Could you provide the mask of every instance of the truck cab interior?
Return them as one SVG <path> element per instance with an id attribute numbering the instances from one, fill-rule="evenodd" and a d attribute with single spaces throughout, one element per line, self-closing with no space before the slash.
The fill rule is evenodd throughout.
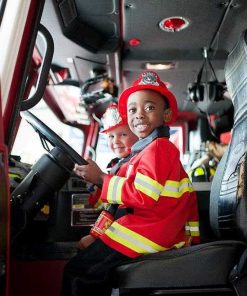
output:
<path id="1" fill-rule="evenodd" d="M 214 1 L 172 0 L 133 1 L 125 0 L 48 0 L 32 1 L 6 0 L 0 2 L 0 183 L 0 291 L 4 296 L 27 295 L 59 295 L 63 269 L 66 262 L 78 252 L 78 240 L 88 233 L 101 211 L 92 207 L 88 201 L 90 185 L 73 173 L 74 163 L 85 164 L 88 157 L 93 158 L 103 170 L 113 156 L 107 147 L 106 139 L 100 132 L 102 128 L 102 116 L 109 104 L 118 102 L 118 95 L 135 80 L 142 71 L 156 71 L 177 99 L 179 113 L 176 121 L 171 127 L 171 141 L 179 148 L 181 161 L 189 175 L 197 193 L 200 219 L 201 243 L 194 246 L 142 256 L 133 263 L 119 266 L 112 273 L 113 295 L 247 295 L 247 161 L 246 156 L 247 128 L 247 2 L 243 0 Z"/>

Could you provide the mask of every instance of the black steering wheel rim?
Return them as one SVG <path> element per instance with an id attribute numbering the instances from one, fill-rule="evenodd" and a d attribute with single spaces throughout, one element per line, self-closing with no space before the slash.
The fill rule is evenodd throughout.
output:
<path id="1" fill-rule="evenodd" d="M 58 147 L 70 156 L 71 159 L 76 163 L 80 165 L 84 165 L 88 162 L 83 158 L 72 148 L 60 137 L 44 123 L 42 121 L 29 111 L 21 111 L 21 116 L 33 127 L 36 132 L 38 132 L 41 137 L 49 142 L 52 146 L 57 147 Z"/>

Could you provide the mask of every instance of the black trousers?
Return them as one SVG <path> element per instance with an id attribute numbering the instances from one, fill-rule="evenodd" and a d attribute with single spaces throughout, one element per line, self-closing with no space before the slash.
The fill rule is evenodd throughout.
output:
<path id="1" fill-rule="evenodd" d="M 112 288 L 111 274 L 110 272 L 112 268 L 122 263 L 131 261 L 132 259 L 114 250 L 103 243 L 100 239 L 96 239 L 96 241 L 83 250 L 80 250 L 77 255 L 70 259 L 70 260 L 66 265 L 64 269 L 62 287 L 61 296 L 92 296 L 96 295 L 105 296 L 110 296 Z"/>

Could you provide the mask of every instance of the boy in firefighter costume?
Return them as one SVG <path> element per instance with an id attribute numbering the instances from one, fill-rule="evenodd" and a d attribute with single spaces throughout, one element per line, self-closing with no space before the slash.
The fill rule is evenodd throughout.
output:
<path id="1" fill-rule="evenodd" d="M 71 260 L 64 269 L 63 295 L 111 295 L 111 285 L 110 270 L 121 262 L 130 262 L 134 258 L 148 254 L 178 248 L 199 242 L 198 214 L 196 196 L 192 186 L 179 158 L 179 151 L 169 140 L 169 126 L 177 117 L 177 105 L 175 97 L 167 88 L 155 72 L 148 71 L 141 74 L 135 82 L 120 95 L 119 102 L 119 110 L 122 117 L 127 116 L 130 129 L 138 136 L 139 140 L 132 147 L 132 158 L 122 166 L 116 175 L 96 174 L 95 164 L 91 160 L 87 166 L 75 166 L 77 174 L 95 184 L 102 183 L 102 189 L 101 198 L 103 202 L 123 205 L 132 208 L 133 212 L 115 220 L 102 236 Z"/>
<path id="2" fill-rule="evenodd" d="M 113 158 L 109 163 L 107 167 L 110 174 L 115 174 L 122 164 L 128 161 L 131 150 L 132 145 L 138 140 L 137 136 L 130 130 L 126 118 L 123 119 L 120 115 L 118 111 L 118 107 L 116 103 L 111 103 L 108 107 L 102 118 L 104 130 L 100 131 L 107 136 L 108 146 L 116 156 L 116 158 Z M 102 209 L 104 208 L 102 201 L 100 198 L 101 192 L 101 188 L 94 185 L 95 191 L 90 194 L 89 199 L 89 203 L 92 207 Z M 82 249 L 90 245 L 96 238 L 90 234 L 81 238 L 79 242 L 79 248 Z M 113 209 L 115 213 L 117 210 L 116 217 L 121 216 L 128 212 L 128 209 L 123 208 L 119 208 L 119 211 L 116 207 Z"/>
<path id="3" fill-rule="evenodd" d="M 117 156 L 111 160 L 107 166 L 107 171 L 110 172 L 115 165 L 122 159 L 127 157 L 131 152 L 131 148 L 134 143 L 138 140 L 138 137 L 134 134 L 132 132 L 129 128 L 128 123 L 126 118 L 121 117 L 118 111 L 118 105 L 115 103 L 111 103 L 107 108 L 105 112 L 102 117 L 103 128 L 105 128 L 100 132 L 107 136 L 107 140 L 109 149 Z M 92 193 L 89 197 L 89 203 L 92 207 L 96 208 L 100 208 L 102 204 L 102 200 L 100 199 L 101 189 L 97 187 L 97 190 Z"/>

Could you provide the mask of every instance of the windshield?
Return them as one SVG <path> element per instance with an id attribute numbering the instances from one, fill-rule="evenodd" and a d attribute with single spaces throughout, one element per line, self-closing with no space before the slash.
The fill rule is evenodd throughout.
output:
<path id="1" fill-rule="evenodd" d="M 49 127 L 79 154 L 81 155 L 83 147 L 84 139 L 84 135 L 82 131 L 75 127 L 70 126 L 63 123 L 57 118 L 47 105 L 43 99 L 37 105 L 29 110 L 45 123 Z M 20 156 L 22 162 L 30 164 L 34 164 L 45 152 L 38 135 L 29 123 L 28 123 L 23 119 L 21 122 L 13 147 L 11 154 Z"/>

